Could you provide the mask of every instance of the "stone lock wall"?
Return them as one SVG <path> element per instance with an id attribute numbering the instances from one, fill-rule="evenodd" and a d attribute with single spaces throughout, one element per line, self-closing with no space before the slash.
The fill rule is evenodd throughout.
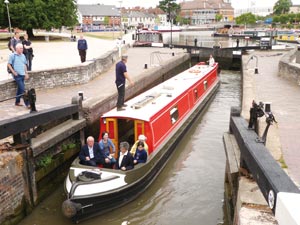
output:
<path id="1" fill-rule="evenodd" d="M 300 51 L 296 49 L 293 50 L 285 54 L 282 58 L 279 63 L 279 67 L 278 76 L 280 76 L 286 79 L 296 83 L 298 85 L 300 85 L 300 64 L 296 62 L 296 58 L 300 53 Z"/>
<path id="2" fill-rule="evenodd" d="M 1 204 L 0 217 L 0 224 L 2 224 L 7 217 L 20 213 L 17 211 L 22 210 L 20 204 L 23 200 L 26 193 L 24 192 L 25 182 L 23 178 L 22 171 L 23 165 L 24 165 L 23 161 L 23 157 L 19 153 L 14 151 L 11 151 L 0 154 L 0 166 L 1 170 L 0 177 L 0 200 Z"/>

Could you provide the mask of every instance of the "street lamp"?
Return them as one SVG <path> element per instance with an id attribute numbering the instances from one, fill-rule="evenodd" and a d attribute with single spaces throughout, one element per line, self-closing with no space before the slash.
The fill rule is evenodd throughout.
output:
<path id="1" fill-rule="evenodd" d="M 6 0 L 3 2 L 6 4 L 8 17 L 9 25 L 9 31 L 10 37 L 12 37 L 11 32 L 11 24 L 9 11 L 9 7 L 8 6 L 9 2 L 10 1 Z"/>
<path id="2" fill-rule="evenodd" d="M 122 0 L 119 1 L 120 5 L 120 26 L 121 38 L 121 40 L 123 35 L 122 30 L 123 30 L 122 27 Z"/>

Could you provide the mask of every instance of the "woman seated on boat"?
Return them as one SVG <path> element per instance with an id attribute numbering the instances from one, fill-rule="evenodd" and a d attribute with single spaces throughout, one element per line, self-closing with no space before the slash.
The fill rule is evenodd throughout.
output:
<path id="1" fill-rule="evenodd" d="M 134 164 L 145 163 L 146 163 L 147 159 L 147 153 L 144 147 L 144 142 L 140 141 L 137 146 L 137 150 L 134 156 Z"/>
<path id="2" fill-rule="evenodd" d="M 105 158 L 105 166 L 113 167 L 116 162 L 116 159 L 114 158 L 114 154 L 116 150 L 115 151 L 115 147 L 110 138 L 109 140 L 108 132 L 103 132 L 102 134 L 102 138 L 99 143 L 99 146 L 101 151 Z"/>
<path id="3" fill-rule="evenodd" d="M 104 156 L 100 150 L 99 144 L 94 142 L 94 138 L 91 136 L 90 135 L 87 139 L 87 144 L 82 147 L 80 152 L 79 155 L 80 163 L 84 165 L 95 166 L 96 166 L 99 164 L 103 164 L 104 162 Z"/>
<path id="4" fill-rule="evenodd" d="M 144 143 L 144 147 L 147 153 L 148 153 L 148 146 L 146 142 L 146 138 L 147 139 L 145 135 L 142 134 L 138 136 L 138 139 L 134 144 L 131 149 L 130 153 L 133 155 L 135 155 L 138 145 L 139 142 L 143 142 Z"/>
<path id="5" fill-rule="evenodd" d="M 120 144 L 120 148 L 119 157 L 118 157 L 116 165 L 117 165 L 117 169 L 120 169 L 124 171 L 133 169 L 134 168 L 133 157 L 129 151 L 129 143 L 127 142 L 121 142 Z"/>

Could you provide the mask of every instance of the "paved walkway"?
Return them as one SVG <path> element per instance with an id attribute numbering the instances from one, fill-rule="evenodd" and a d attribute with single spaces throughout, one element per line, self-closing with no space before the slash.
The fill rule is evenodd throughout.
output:
<path id="1" fill-rule="evenodd" d="M 256 102 L 261 101 L 265 103 L 270 101 L 271 105 L 271 110 L 273 113 L 277 122 L 270 127 L 267 138 L 267 148 L 270 149 L 272 154 L 277 161 L 282 157 L 287 166 L 287 171 L 291 178 L 300 186 L 300 153 L 299 149 L 300 143 L 300 91 L 299 86 L 295 83 L 287 80 L 278 76 L 278 64 L 284 52 L 257 51 L 252 54 L 258 56 L 258 70 L 259 74 L 254 74 L 255 60 L 248 65 L 248 71 L 245 67 L 244 74 L 250 77 L 244 76 L 247 79 L 253 79 L 253 87 L 250 81 L 243 89 L 253 93 L 252 94 Z M 249 118 L 249 110 L 253 99 L 249 98 L 243 107 L 245 111 L 244 118 Z M 244 62 L 247 62 L 250 56 L 244 56 L 243 58 Z M 264 130 L 264 126 L 261 130 L 261 134 Z M 263 122 L 266 119 L 262 118 Z"/>
<path id="2" fill-rule="evenodd" d="M 34 52 L 34 56 L 32 64 L 32 70 L 42 70 L 67 67 L 65 65 L 72 66 L 77 65 L 81 63 L 77 48 L 77 42 L 65 41 L 40 41 L 34 42 L 32 44 Z M 86 37 L 84 38 L 88 41 L 87 61 L 88 61 L 98 57 L 115 47 L 116 47 L 117 40 L 108 40 Z M 10 53 L 9 49 L 0 50 L 0 54 L 1 58 L 0 63 L 0 81 L 3 80 L 10 79 L 11 77 L 7 72 L 6 68 L 7 64 L 8 57 Z M 126 43 L 130 43 L 132 38 L 129 34 L 123 37 Z M 71 34 L 54 34 L 69 38 Z"/>

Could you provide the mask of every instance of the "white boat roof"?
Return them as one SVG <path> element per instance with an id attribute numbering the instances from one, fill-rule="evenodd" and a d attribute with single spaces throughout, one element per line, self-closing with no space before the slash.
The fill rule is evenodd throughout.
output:
<path id="1" fill-rule="evenodd" d="M 212 67 L 207 65 L 195 65 L 189 69 L 175 76 L 160 84 L 137 96 L 127 101 L 126 100 L 127 107 L 122 111 L 117 111 L 116 108 L 104 114 L 101 118 L 131 118 L 150 122 L 151 117 L 164 108 L 167 104 L 175 99 L 192 86 L 200 79 L 202 78 L 216 67 L 217 65 Z"/>

